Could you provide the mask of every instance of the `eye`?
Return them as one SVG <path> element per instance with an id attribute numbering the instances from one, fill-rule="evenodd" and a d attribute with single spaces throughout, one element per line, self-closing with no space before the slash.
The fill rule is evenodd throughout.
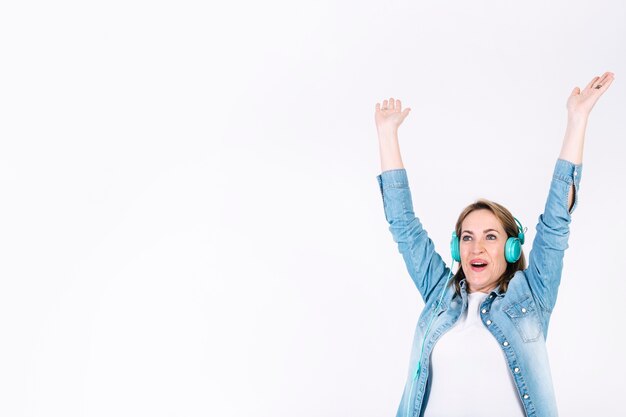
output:
<path id="1" fill-rule="evenodd" d="M 462 238 L 463 241 L 471 241 L 471 236 L 469 235 L 463 235 Z"/>
<path id="2" fill-rule="evenodd" d="M 497 238 L 495 234 L 489 234 L 486 236 L 487 240 L 496 240 L 496 238 Z"/>

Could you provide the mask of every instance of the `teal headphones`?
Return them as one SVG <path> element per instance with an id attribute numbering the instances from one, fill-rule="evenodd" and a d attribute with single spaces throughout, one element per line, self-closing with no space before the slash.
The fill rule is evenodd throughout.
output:
<path id="1" fill-rule="evenodd" d="M 514 219 L 518 226 L 518 237 L 509 237 L 506 242 L 505 247 L 505 258 L 508 263 L 514 263 L 520 258 L 522 251 L 521 247 L 524 243 L 525 237 L 523 228 L 518 219 L 514 218 Z M 456 232 L 452 232 L 451 249 L 452 258 L 457 262 L 461 262 L 460 249 L 460 242 Z"/>

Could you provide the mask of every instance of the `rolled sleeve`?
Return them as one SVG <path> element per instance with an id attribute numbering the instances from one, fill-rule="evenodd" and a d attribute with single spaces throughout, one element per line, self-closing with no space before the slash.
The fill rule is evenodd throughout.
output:
<path id="1" fill-rule="evenodd" d="M 408 221 L 412 220 L 414 217 L 411 194 L 409 186 L 407 174 L 405 169 L 395 169 L 382 172 L 377 178 L 381 195 L 383 202 L 386 220 L 390 223 L 397 220 Z"/>
<path id="2" fill-rule="evenodd" d="M 574 199 L 572 207 L 569 211 L 570 215 L 574 211 L 578 204 L 578 194 L 582 173 L 582 165 L 573 163 L 559 158 L 556 163 L 553 175 L 554 180 L 565 182 L 568 185 L 574 185 Z"/>

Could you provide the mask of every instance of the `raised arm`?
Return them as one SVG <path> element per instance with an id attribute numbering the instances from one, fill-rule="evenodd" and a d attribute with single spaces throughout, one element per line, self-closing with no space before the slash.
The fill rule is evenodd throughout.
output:
<path id="1" fill-rule="evenodd" d="M 375 119 L 378 135 L 381 163 L 381 169 L 383 172 L 388 170 L 404 168 L 401 157 L 398 139 L 398 128 L 410 112 L 410 108 L 402 109 L 401 101 L 391 98 L 388 100 L 384 100 L 382 106 L 380 103 L 376 103 Z"/>
<path id="2" fill-rule="evenodd" d="M 614 78 L 614 74 L 610 72 L 605 72 L 602 77 L 594 77 L 585 88 L 582 92 L 579 87 L 575 87 L 567 101 L 568 121 L 565 135 L 559 159 L 565 160 L 578 165 L 582 164 L 584 142 L 586 127 L 590 113 L 597 101 L 601 96 L 610 86 Z M 568 207 L 571 211 L 574 201 L 574 187 L 572 186 L 568 195 Z"/>
<path id="3" fill-rule="evenodd" d="M 449 271 L 441 257 L 437 253 L 431 240 L 413 211 L 412 200 L 407 177 L 401 158 L 398 140 L 398 128 L 409 112 L 408 108 L 403 111 L 400 100 L 391 99 L 376 104 L 375 120 L 378 132 L 382 172 L 377 178 L 383 202 L 385 216 L 394 240 L 398 246 L 398 250 L 402 255 L 409 273 L 426 303 L 436 287 L 444 284 Z"/>
<path id="4" fill-rule="evenodd" d="M 583 149 L 586 126 L 591 110 L 601 95 L 608 89 L 614 78 L 613 73 L 607 72 L 601 77 L 594 77 L 582 91 L 576 86 L 567 101 L 568 123 L 559 158 L 556 163 L 544 212 L 539 218 L 537 231 L 529 257 L 529 265 L 526 272 L 532 291 L 545 311 L 551 312 L 556 300 L 561 278 L 564 251 L 568 248 L 569 228 L 572 213 L 576 206 L 578 187 L 581 179 Z"/>

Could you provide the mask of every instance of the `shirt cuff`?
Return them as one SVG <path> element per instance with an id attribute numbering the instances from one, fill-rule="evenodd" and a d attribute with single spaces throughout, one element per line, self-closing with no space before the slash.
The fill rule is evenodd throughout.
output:
<path id="1" fill-rule="evenodd" d="M 561 159 L 558 159 L 556 163 L 553 176 L 554 178 L 565 182 L 568 184 L 574 184 L 577 190 L 579 186 L 582 174 L 582 164 L 575 164 L 569 161 Z"/>
<path id="2" fill-rule="evenodd" d="M 385 215 L 386 219 L 390 224 L 397 221 L 412 221 L 415 217 L 412 205 L 412 199 L 407 176 L 405 169 L 393 169 L 381 173 L 377 178 L 383 203 Z"/>
<path id="3" fill-rule="evenodd" d="M 568 211 L 570 215 L 572 214 L 577 207 L 578 203 L 579 187 L 582 174 L 582 164 L 575 164 L 569 161 L 561 159 L 558 159 L 555 166 L 553 177 L 553 181 L 558 181 L 567 184 L 567 189 L 563 192 L 568 193 L 572 184 L 574 188 L 573 202 L 571 207 Z"/>
<path id="4" fill-rule="evenodd" d="M 406 169 L 402 168 L 403 169 L 394 169 L 385 171 L 378 175 L 377 178 L 381 194 L 382 196 L 383 190 L 391 188 L 407 188 L 409 187 L 407 174 Z"/>

